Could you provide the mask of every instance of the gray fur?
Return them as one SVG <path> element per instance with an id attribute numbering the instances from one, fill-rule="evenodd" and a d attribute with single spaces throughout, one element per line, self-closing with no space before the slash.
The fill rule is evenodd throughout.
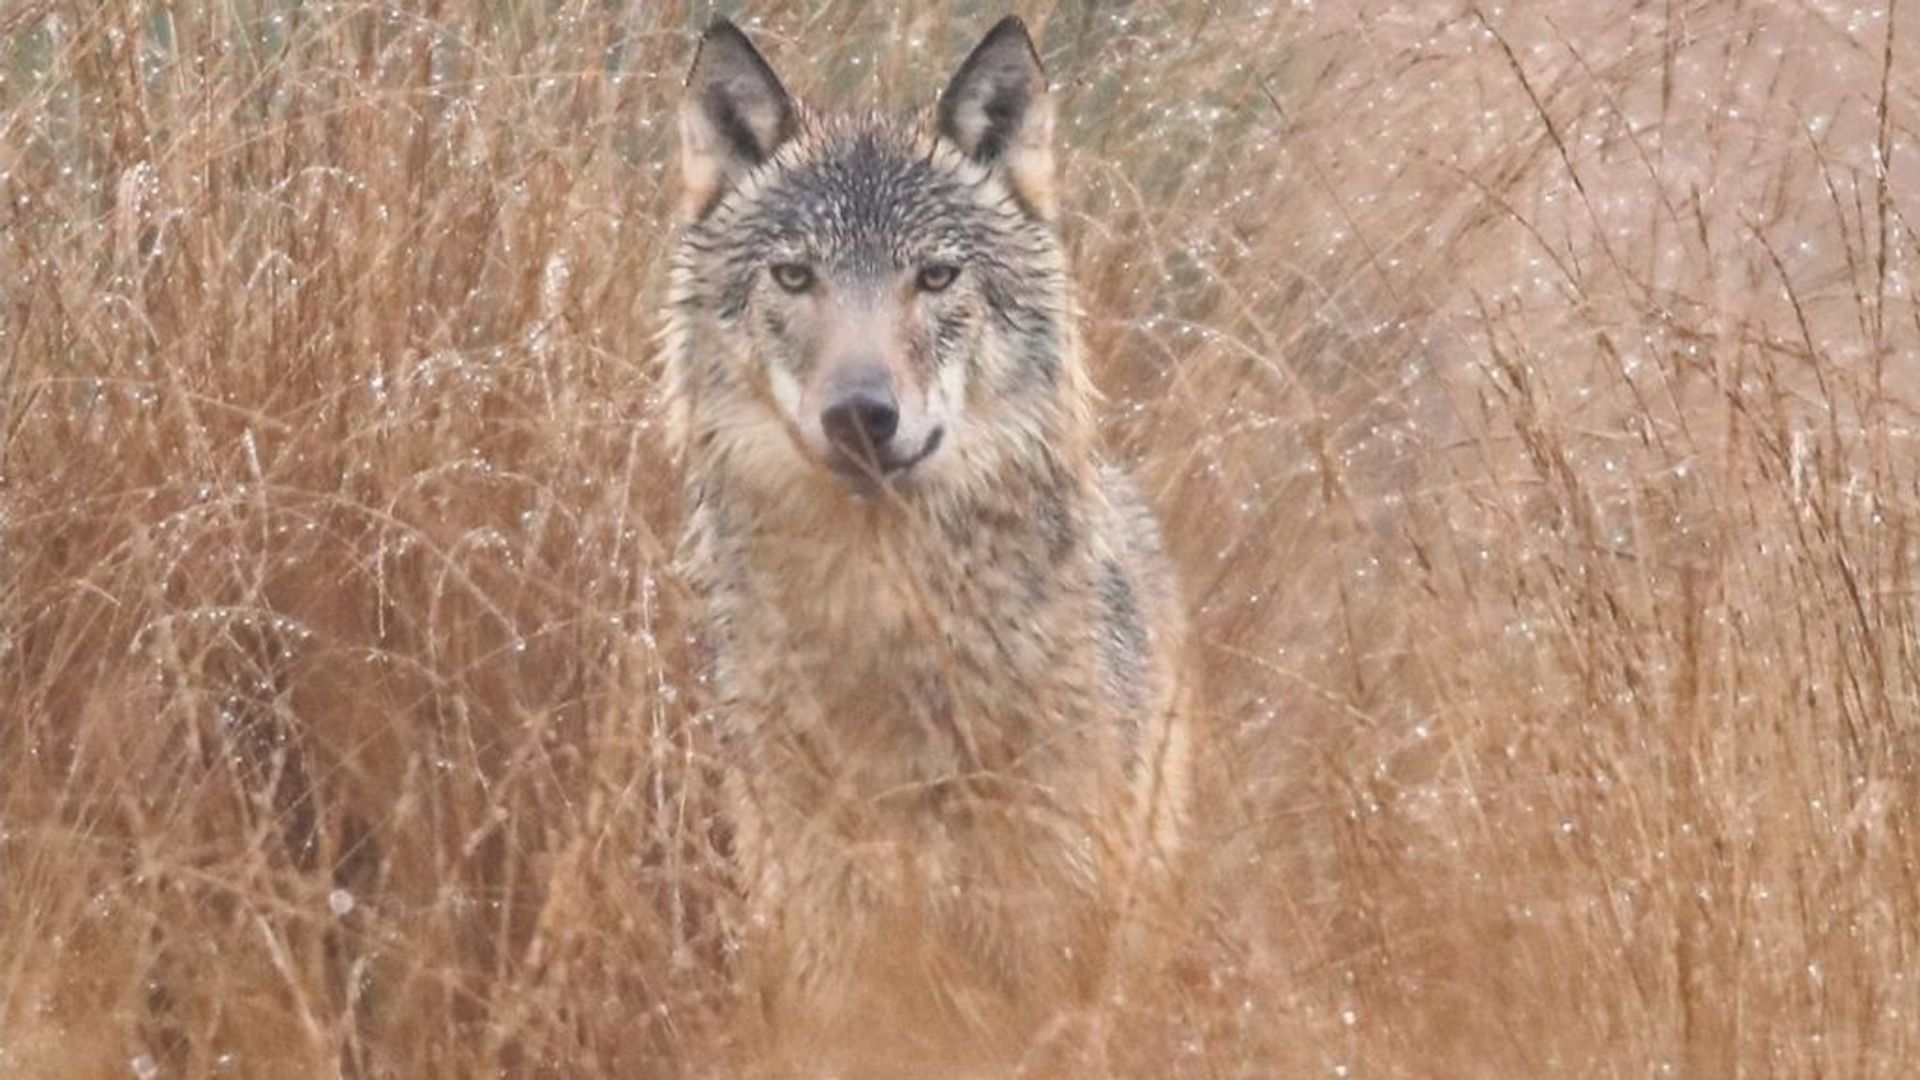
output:
<path id="1" fill-rule="evenodd" d="M 684 228 L 673 267 L 666 347 L 686 458 L 686 521 L 679 562 L 701 605 L 750 909 L 748 941 L 785 1030 L 831 1031 L 835 1017 L 892 1015 L 930 1030 L 1031 1032 L 1042 1015 L 1090 989 L 1118 916 L 1112 901 L 1165 870 L 1184 802 L 1187 734 L 1182 679 L 1183 621 L 1152 516 L 1127 478 L 1098 460 L 1062 248 L 1055 229 L 992 156 L 879 117 L 821 117 L 799 109 L 793 134 L 711 199 Z M 938 452 L 901 474 L 852 485 L 808 457 L 804 388 L 831 379 L 826 318 L 842 310 L 881 320 L 904 398 L 941 412 Z M 989 36 L 990 57 L 963 70 L 950 97 L 1005 83 L 1000 53 L 1017 45 L 1034 66 L 1030 96 L 1046 92 L 1029 42 L 1018 24 Z M 812 266 L 820 284 L 799 297 L 771 282 L 767 267 L 785 260 Z M 914 295 L 908 282 L 930 260 L 963 268 L 940 295 Z M 1022 168 L 1042 167 L 1031 145 Z"/>

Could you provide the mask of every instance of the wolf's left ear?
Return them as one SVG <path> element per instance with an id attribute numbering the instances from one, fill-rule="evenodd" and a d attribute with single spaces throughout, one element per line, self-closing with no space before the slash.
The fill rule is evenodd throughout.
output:
<path id="1" fill-rule="evenodd" d="M 689 219 L 703 218 L 742 175 L 771 156 L 797 129 L 795 104 L 768 63 L 734 24 L 724 18 L 715 20 L 703 36 L 688 79 L 681 110 L 683 208 Z"/>
<path id="2" fill-rule="evenodd" d="M 1016 195 L 1035 216 L 1051 222 L 1056 205 L 1052 144 L 1053 108 L 1044 70 L 1025 24 L 1016 16 L 1008 16 L 995 25 L 963 62 L 937 104 L 939 132 L 975 160 L 1001 171 Z"/>

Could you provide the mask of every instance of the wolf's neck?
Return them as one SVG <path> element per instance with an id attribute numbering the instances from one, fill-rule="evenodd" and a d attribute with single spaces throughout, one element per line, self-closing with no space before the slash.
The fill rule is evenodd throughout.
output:
<path id="1" fill-rule="evenodd" d="M 720 546 L 721 556 L 738 564 L 714 576 L 737 595 L 739 619 L 758 622 L 757 631 L 789 640 L 819 639 L 876 648 L 913 641 L 935 642 L 973 627 L 1045 617 L 1078 577 L 1062 571 L 1084 557 L 1091 492 L 1088 470 L 1050 458 L 1038 466 L 1014 470 L 959 497 L 928 501 L 840 499 L 827 505 L 794 494 L 776 501 L 736 492 L 737 504 L 715 510 L 738 534 Z"/>

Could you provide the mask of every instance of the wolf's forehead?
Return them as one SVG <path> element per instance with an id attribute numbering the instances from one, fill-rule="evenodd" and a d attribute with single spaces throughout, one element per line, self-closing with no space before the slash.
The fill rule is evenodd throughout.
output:
<path id="1" fill-rule="evenodd" d="M 855 130 L 816 135 L 787 162 L 775 157 L 745 217 L 756 241 L 784 247 L 798 247 L 822 257 L 861 254 L 871 257 L 906 254 L 931 247 L 964 247 L 980 230 L 981 207 L 974 194 L 974 180 L 948 155 L 937 154 L 929 143 L 918 143 L 886 130 Z"/>

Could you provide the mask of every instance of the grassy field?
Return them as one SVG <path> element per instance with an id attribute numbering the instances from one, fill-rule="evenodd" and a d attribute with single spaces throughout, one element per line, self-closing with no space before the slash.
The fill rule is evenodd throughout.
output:
<path id="1" fill-rule="evenodd" d="M 1166 3 L 1018 5 L 1037 31 L 1059 95 L 1067 228 L 1111 447 L 1145 476 L 1179 557 L 1205 666 L 1209 751 L 1187 903 L 1161 934 L 1168 957 L 1105 1007 L 1114 1070 L 1133 1077 L 1901 1077 L 1920 1050 L 1920 7 L 1831 3 Z M 676 96 L 707 4 L 9 1 L 0 25 L 0 1077 L 729 1076 L 754 1054 L 728 1025 L 727 871 L 714 853 L 709 745 L 667 558 L 676 530 L 675 472 L 660 439 L 655 340 L 671 221 Z M 925 104 L 997 7 L 830 2 L 754 5 L 750 27 L 797 91 L 816 100 Z"/>

